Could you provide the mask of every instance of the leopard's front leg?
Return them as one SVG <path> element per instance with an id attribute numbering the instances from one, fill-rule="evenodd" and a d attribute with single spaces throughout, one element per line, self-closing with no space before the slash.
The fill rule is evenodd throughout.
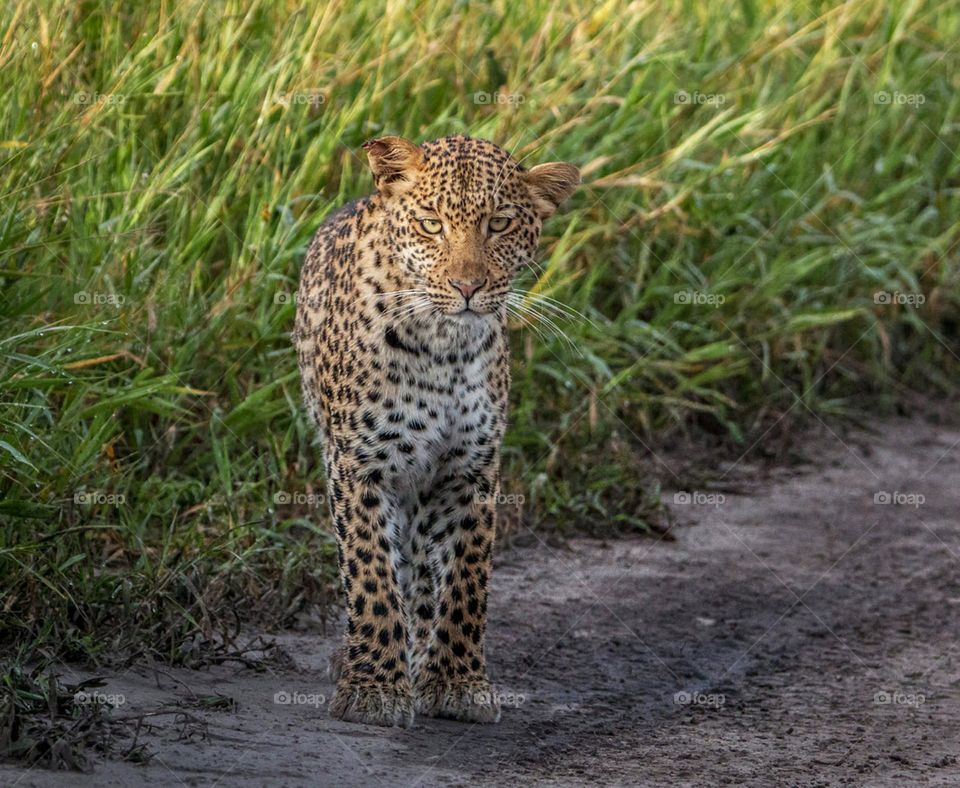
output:
<path id="1" fill-rule="evenodd" d="M 414 709 L 407 660 L 407 631 L 389 535 L 391 521 L 401 515 L 380 482 L 378 471 L 360 465 L 353 453 L 334 448 L 327 459 L 328 492 L 337 537 L 340 573 L 347 600 L 348 619 L 345 645 L 338 658 L 336 691 L 330 707 L 333 716 L 346 721 L 388 726 L 409 726 L 413 723 Z"/>
<path id="2" fill-rule="evenodd" d="M 417 712 L 427 715 L 477 722 L 498 722 L 500 715 L 500 704 L 487 677 L 484 650 L 488 588 L 495 531 L 495 475 L 492 468 L 478 479 L 472 474 L 447 477 L 438 485 L 430 504 L 432 510 L 429 561 L 434 581 L 433 621 L 427 644 L 419 643 L 415 652 L 413 670 Z"/>

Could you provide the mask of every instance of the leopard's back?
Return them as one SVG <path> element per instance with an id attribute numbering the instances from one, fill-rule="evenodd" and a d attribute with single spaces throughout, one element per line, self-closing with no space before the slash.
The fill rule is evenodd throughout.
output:
<path id="1" fill-rule="evenodd" d="M 337 364 L 331 352 L 336 348 L 338 336 L 345 335 L 342 306 L 358 293 L 351 276 L 358 266 L 358 241 L 365 231 L 363 217 L 370 212 L 370 197 L 351 201 L 327 217 L 317 230 L 308 247 L 301 270 L 297 295 L 296 319 L 293 337 L 297 353 L 305 406 L 322 444 L 326 430 L 326 421 L 321 394 L 330 388 L 330 376 L 336 372 Z"/>

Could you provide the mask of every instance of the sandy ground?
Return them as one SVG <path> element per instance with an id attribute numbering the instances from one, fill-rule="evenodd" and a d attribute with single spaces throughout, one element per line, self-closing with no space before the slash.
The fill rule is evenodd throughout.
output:
<path id="1" fill-rule="evenodd" d="M 690 491 L 690 503 L 667 496 L 681 524 L 674 542 L 640 539 L 543 544 L 535 535 L 498 555 L 491 605 L 490 664 L 505 705 L 501 724 L 485 726 L 418 718 L 412 730 L 386 730 L 334 722 L 323 707 L 332 690 L 324 669 L 337 634 L 280 634 L 277 639 L 293 657 L 297 667 L 263 672 L 224 666 L 202 672 L 133 670 L 112 678 L 102 692 L 124 695 L 123 715 L 217 692 L 237 700 L 237 711 L 189 711 L 206 726 L 166 716 L 145 739 L 156 755 L 147 766 L 102 761 L 92 776 L 0 767 L 0 783 L 24 786 L 79 785 L 509 785 L 533 781 L 540 784 L 751 785 L 960 785 L 960 529 L 960 430 L 901 419 L 840 438 L 826 431 L 807 451 L 811 464 L 769 477 L 741 464 L 728 474 L 742 492 Z"/>

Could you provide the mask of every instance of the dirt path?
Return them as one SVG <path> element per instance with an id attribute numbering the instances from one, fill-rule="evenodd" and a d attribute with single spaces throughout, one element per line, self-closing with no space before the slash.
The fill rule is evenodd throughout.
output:
<path id="1" fill-rule="evenodd" d="M 238 711 L 192 712 L 207 721 L 209 738 L 177 739 L 192 729 L 170 724 L 148 740 L 157 755 L 148 766 L 104 762 L 90 778 L 0 767 L 0 783 L 24 785 L 410 785 L 544 784 L 955 785 L 960 781 L 960 529 L 960 431 L 903 419 L 841 440 L 828 434 L 812 449 L 817 465 L 718 500 L 695 495 L 692 503 L 673 505 L 682 522 L 675 542 L 575 540 L 565 547 L 534 544 L 500 553 L 491 605 L 491 672 L 509 704 L 498 727 L 419 719 L 410 731 L 390 731 L 331 722 L 317 695 L 331 695 L 324 667 L 335 637 L 288 635 L 277 638 L 294 657 L 299 669 L 265 674 L 225 668 L 160 676 L 128 672 L 102 691 L 125 694 L 125 713 L 185 697 L 220 692 L 238 700 Z M 317 703 L 275 703 L 278 691 Z M 875 495 L 886 492 L 901 502 L 875 504 Z M 755 473 L 737 466 L 738 485 Z"/>

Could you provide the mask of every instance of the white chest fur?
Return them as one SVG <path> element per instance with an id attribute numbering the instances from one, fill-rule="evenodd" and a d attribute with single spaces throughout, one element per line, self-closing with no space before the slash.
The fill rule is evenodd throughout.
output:
<path id="1" fill-rule="evenodd" d="M 486 340 L 497 328 L 476 322 L 444 331 L 429 325 L 416 326 L 417 331 L 398 331 L 396 345 L 385 357 L 380 418 L 385 419 L 387 428 L 376 433 L 376 449 L 388 455 L 388 475 L 393 489 L 414 495 L 430 486 L 438 475 L 455 472 L 467 466 L 490 446 L 492 431 L 499 417 L 490 391 L 489 380 L 491 369 L 498 361 L 499 346 Z"/>

